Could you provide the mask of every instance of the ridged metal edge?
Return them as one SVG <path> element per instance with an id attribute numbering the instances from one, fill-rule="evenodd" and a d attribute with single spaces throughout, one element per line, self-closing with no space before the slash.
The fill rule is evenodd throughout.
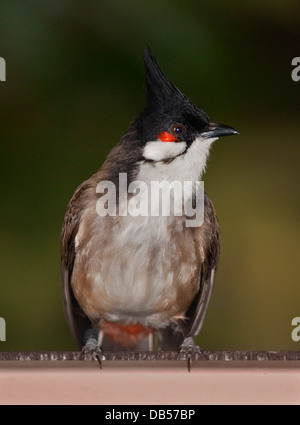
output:
<path id="1" fill-rule="evenodd" d="M 206 361 L 208 360 L 213 361 L 289 361 L 295 361 L 300 360 L 300 351 L 282 351 L 204 351 L 207 358 L 200 354 L 193 355 L 193 360 Z M 0 361 L 35 361 L 56 362 L 85 360 L 92 361 L 93 359 L 91 354 L 87 353 L 82 356 L 81 352 L 73 351 L 33 351 L 23 352 L 9 351 L 7 352 L 0 352 Z M 186 360 L 188 356 L 184 353 L 179 353 L 171 351 L 143 352 L 133 352 L 121 351 L 119 352 L 105 352 L 105 358 L 102 360 L 117 361 L 167 361 Z"/>

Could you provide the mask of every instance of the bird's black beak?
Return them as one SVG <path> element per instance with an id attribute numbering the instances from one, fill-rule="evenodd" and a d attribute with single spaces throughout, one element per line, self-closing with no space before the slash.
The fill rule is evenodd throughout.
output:
<path id="1" fill-rule="evenodd" d="M 201 133 L 201 137 L 204 139 L 216 138 L 233 135 L 238 135 L 239 133 L 237 130 L 232 127 L 223 124 L 209 123 L 204 129 Z"/>

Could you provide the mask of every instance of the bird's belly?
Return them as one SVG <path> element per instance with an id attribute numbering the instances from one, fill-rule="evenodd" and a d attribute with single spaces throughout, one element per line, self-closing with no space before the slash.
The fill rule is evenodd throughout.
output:
<path id="1" fill-rule="evenodd" d="M 102 318 L 109 321 L 118 321 L 126 323 L 140 323 L 145 326 L 164 327 L 172 320 L 183 316 L 198 290 L 199 280 L 199 263 L 189 229 L 184 229 L 181 220 L 174 222 L 169 218 L 155 217 L 125 217 L 114 226 L 114 233 L 107 237 L 101 232 L 98 236 L 92 238 L 83 249 L 83 258 L 88 259 L 82 266 L 84 270 L 81 281 L 73 281 L 73 288 L 75 295 L 84 311 L 92 319 Z"/>

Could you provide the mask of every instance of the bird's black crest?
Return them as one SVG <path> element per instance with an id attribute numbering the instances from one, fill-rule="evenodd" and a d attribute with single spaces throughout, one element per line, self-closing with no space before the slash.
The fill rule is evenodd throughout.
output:
<path id="1" fill-rule="evenodd" d="M 153 55 L 150 48 L 146 47 L 144 50 L 144 62 L 146 70 L 146 90 L 148 102 L 148 108 L 171 115 L 173 113 L 177 114 L 178 111 L 194 114 L 201 118 L 204 121 L 208 123 L 209 119 L 205 113 L 192 102 L 175 86 L 170 82 L 162 71 L 157 61 Z"/>
<path id="2" fill-rule="evenodd" d="M 144 48 L 144 60 L 146 71 L 146 90 L 149 104 L 160 105 L 165 105 L 171 101 L 177 100 L 187 100 L 185 96 L 169 81 L 162 71 L 157 61 L 153 55 L 149 47 Z"/>

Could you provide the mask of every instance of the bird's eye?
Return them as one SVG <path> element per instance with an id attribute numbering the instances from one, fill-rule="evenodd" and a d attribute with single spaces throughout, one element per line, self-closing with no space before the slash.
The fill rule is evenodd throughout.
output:
<path id="1" fill-rule="evenodd" d="M 184 125 L 180 124 L 181 123 L 177 123 L 175 124 L 174 124 L 171 130 L 172 134 L 177 137 L 181 136 L 183 133 L 184 135 L 185 129 Z"/>

